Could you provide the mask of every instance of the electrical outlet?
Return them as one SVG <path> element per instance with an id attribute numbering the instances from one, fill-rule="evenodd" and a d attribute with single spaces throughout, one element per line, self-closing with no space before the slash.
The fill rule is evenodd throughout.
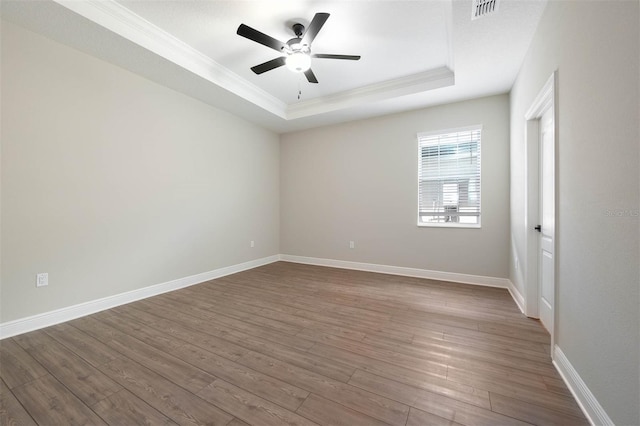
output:
<path id="1" fill-rule="evenodd" d="M 38 273 L 36 277 L 36 287 L 40 287 L 47 286 L 48 284 L 48 273 Z"/>
<path id="2" fill-rule="evenodd" d="M 252 239 L 250 242 L 250 246 L 251 248 L 255 247 L 255 243 Z"/>
<path id="3" fill-rule="evenodd" d="M 354 249 L 355 247 L 355 243 L 354 241 L 350 241 L 349 243 L 349 247 L 350 249 Z"/>

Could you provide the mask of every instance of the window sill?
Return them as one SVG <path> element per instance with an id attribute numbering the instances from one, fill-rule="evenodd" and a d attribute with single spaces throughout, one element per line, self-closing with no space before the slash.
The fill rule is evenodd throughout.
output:
<path id="1" fill-rule="evenodd" d="M 482 224 L 468 224 L 446 223 L 431 223 L 429 224 L 419 223 L 416 225 L 420 228 L 442 228 L 465 229 L 480 229 Z"/>

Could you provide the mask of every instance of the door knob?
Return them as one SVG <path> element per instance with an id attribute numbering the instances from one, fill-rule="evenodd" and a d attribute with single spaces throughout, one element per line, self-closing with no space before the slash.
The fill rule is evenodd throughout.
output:
<path id="1" fill-rule="evenodd" d="M 539 232 L 541 232 L 541 225 L 538 225 L 533 228 Z"/>

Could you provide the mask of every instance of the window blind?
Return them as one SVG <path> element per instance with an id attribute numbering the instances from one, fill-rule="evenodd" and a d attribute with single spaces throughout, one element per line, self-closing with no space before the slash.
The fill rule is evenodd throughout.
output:
<path id="1" fill-rule="evenodd" d="M 433 133 L 422 133 L 418 135 L 419 157 L 418 172 L 419 180 L 418 225 L 431 225 L 471 226 L 480 224 L 481 208 L 481 126 Z"/>

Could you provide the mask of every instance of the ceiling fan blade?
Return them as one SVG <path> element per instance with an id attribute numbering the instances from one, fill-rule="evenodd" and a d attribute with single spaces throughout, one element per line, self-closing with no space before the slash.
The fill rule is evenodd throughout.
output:
<path id="1" fill-rule="evenodd" d="M 250 69 L 257 74 L 261 74 L 263 73 L 279 67 L 285 65 L 286 57 L 278 57 L 274 59 L 255 66 Z"/>
<path id="2" fill-rule="evenodd" d="M 349 55 L 329 54 L 315 54 L 311 56 L 314 58 L 335 59 L 350 60 L 358 60 L 362 57 L 359 55 Z"/>
<path id="3" fill-rule="evenodd" d="M 318 81 L 311 69 L 306 70 L 304 73 L 309 83 L 318 83 Z"/>
<path id="4" fill-rule="evenodd" d="M 237 34 L 244 37 L 275 50 L 281 52 L 286 48 L 286 44 L 272 37 L 267 35 L 244 24 L 241 24 L 237 30 Z"/>
<path id="5" fill-rule="evenodd" d="M 315 15 L 302 37 L 302 44 L 306 44 L 310 46 L 313 41 L 317 35 L 330 15 L 329 13 L 316 13 Z"/>

